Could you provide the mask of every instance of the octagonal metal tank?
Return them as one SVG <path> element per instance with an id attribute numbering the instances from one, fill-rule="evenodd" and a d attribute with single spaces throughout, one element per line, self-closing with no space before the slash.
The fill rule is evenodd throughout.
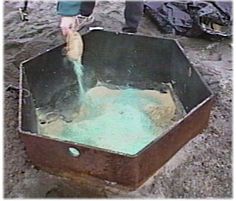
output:
<path id="1" fill-rule="evenodd" d="M 88 85 L 94 86 L 94 77 L 118 85 L 125 85 L 130 84 L 137 86 L 143 83 L 142 88 L 149 88 L 157 82 L 162 83 L 172 82 L 174 92 L 178 97 L 185 111 L 185 115 L 163 133 L 134 154 L 122 153 L 107 149 L 76 142 L 45 136 L 39 133 L 37 113 L 37 109 L 41 107 L 55 105 L 52 96 L 62 89 L 66 92 L 73 89 L 77 82 L 73 69 L 62 54 L 64 45 L 61 45 L 36 56 L 22 63 L 20 70 L 20 92 L 19 115 L 19 129 L 20 135 L 26 147 L 27 154 L 33 164 L 51 173 L 76 180 L 78 174 L 85 174 L 120 184 L 128 187 L 134 189 L 141 185 L 172 157 L 176 152 L 205 128 L 207 127 L 211 108 L 213 103 L 213 95 L 211 91 L 205 83 L 198 72 L 190 63 L 186 57 L 182 48 L 176 40 L 126 34 L 95 30 L 83 35 L 84 47 L 83 63 L 91 78 Z M 70 99 L 59 106 L 66 111 L 74 110 L 73 100 Z"/>

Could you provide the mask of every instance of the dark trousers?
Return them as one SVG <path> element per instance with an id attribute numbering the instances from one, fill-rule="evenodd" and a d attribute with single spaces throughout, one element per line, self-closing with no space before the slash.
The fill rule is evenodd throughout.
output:
<path id="1" fill-rule="evenodd" d="M 141 1 L 137 2 L 133 1 L 126 1 L 125 4 L 125 8 L 124 15 L 126 23 L 126 27 L 135 28 L 137 28 L 139 24 L 139 22 L 142 16 L 143 12 L 143 2 Z M 81 15 L 86 16 L 87 16 L 91 15 L 95 6 L 95 1 L 83 1 L 81 2 L 80 11 Z"/>
<path id="2" fill-rule="evenodd" d="M 80 9 L 80 13 L 82 16 L 86 16 L 87 17 L 91 15 L 95 6 L 95 1 L 81 1 Z"/>

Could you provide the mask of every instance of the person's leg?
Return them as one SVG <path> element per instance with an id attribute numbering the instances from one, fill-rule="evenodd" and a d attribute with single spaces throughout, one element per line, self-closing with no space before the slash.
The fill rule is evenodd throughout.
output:
<path id="1" fill-rule="evenodd" d="M 82 16 L 89 17 L 92 13 L 95 6 L 95 1 L 81 1 L 80 9 L 80 13 Z"/>
<path id="2" fill-rule="evenodd" d="M 92 15 L 94 7 L 95 7 L 95 1 L 81 1 L 80 8 L 80 13 L 77 17 L 77 21 L 79 26 L 78 29 L 79 30 L 86 26 L 87 26 L 93 23 L 95 19 L 94 18 Z"/>
<path id="3" fill-rule="evenodd" d="M 129 32 L 133 33 L 137 32 L 137 29 L 141 18 L 143 13 L 143 1 L 126 1 L 125 4 L 125 10 L 124 12 L 126 25 L 125 26 L 122 30 L 125 32 Z"/>

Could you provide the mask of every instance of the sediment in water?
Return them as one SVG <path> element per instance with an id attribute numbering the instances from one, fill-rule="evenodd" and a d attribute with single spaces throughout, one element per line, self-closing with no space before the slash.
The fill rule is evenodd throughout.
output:
<path id="1" fill-rule="evenodd" d="M 45 125 L 40 125 L 40 133 L 52 137 L 75 142 L 87 145 L 106 149 L 127 154 L 136 154 L 152 141 L 162 135 L 166 128 L 174 124 L 173 119 L 177 120 L 176 116 L 178 108 L 176 105 L 169 88 L 166 93 L 162 93 L 156 90 L 142 90 L 130 88 L 120 90 L 116 89 L 110 89 L 107 85 L 103 86 L 99 85 L 87 91 L 84 95 L 83 101 L 80 107 L 80 111 L 75 116 L 72 122 L 67 123 L 60 119 Z"/>

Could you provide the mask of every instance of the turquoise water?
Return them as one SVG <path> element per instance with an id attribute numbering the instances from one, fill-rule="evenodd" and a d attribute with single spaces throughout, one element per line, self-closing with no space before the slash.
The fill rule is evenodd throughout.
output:
<path id="1" fill-rule="evenodd" d="M 114 151 L 133 155 L 137 153 L 157 137 L 158 132 L 154 125 L 146 115 L 135 108 L 131 106 L 125 106 L 118 106 L 116 111 L 107 111 L 97 117 L 86 120 L 79 122 L 74 122 L 70 124 L 70 126 L 65 127 L 62 133 L 63 138 L 71 141 L 81 143 L 86 145 L 93 146 L 110 150 Z"/>
<path id="2" fill-rule="evenodd" d="M 136 154 L 156 138 L 163 132 L 162 128 L 156 126 L 154 122 L 149 118 L 148 114 L 144 111 L 144 107 L 148 105 L 160 105 L 161 103 L 155 97 L 144 95 L 141 90 L 131 88 L 120 90 L 112 90 L 103 86 L 98 86 L 85 92 L 83 85 L 83 65 L 79 62 L 74 62 L 74 69 L 80 89 L 80 100 L 81 102 L 80 111 L 71 123 L 66 123 L 61 120 L 54 122 L 49 125 L 44 127 L 44 131 L 45 135 L 51 135 L 62 140 L 66 140 L 76 142 L 82 144 L 110 150 L 121 153 L 133 155 Z"/>
<path id="3" fill-rule="evenodd" d="M 158 100 L 151 97 L 143 97 L 139 95 L 140 90 L 134 89 L 128 89 L 124 90 L 120 90 L 120 93 L 115 95 L 110 94 L 105 96 L 90 96 L 86 93 L 85 98 L 81 107 L 81 114 L 73 122 L 66 124 L 59 135 L 61 139 L 72 141 L 91 146 L 107 149 L 114 151 L 133 155 L 137 153 L 157 137 L 161 133 L 162 129 L 156 127 L 147 114 L 143 110 L 143 106 L 150 104 L 159 104 Z"/>
<path id="4" fill-rule="evenodd" d="M 73 61 L 72 60 L 73 64 L 74 71 L 77 77 L 78 85 L 79 83 L 80 93 L 80 100 L 81 102 L 84 96 L 85 92 L 85 90 L 84 89 L 82 80 L 84 67 L 83 66 L 81 62 L 79 61 Z"/>

